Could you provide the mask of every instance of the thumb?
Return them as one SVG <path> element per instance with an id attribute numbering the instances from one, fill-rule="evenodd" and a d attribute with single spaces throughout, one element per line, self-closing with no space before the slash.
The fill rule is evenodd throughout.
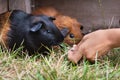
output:
<path id="1" fill-rule="evenodd" d="M 75 63 L 79 63 L 77 62 L 81 59 L 82 55 L 79 51 L 79 46 L 78 45 L 74 45 L 68 52 L 68 59 L 71 61 Z"/>

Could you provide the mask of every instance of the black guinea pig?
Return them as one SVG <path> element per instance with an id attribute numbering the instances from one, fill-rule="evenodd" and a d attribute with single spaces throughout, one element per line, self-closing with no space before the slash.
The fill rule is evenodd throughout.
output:
<path id="1" fill-rule="evenodd" d="M 67 29 L 66 31 L 65 29 L 60 31 L 55 25 L 53 22 L 54 18 L 43 15 L 39 15 L 35 16 L 31 14 L 29 14 L 20 10 L 13 10 L 11 14 L 10 14 L 8 26 L 4 26 L 7 28 L 2 27 L 4 28 L 1 30 L 2 41 L 4 41 L 4 44 L 9 48 L 13 48 L 14 46 L 14 49 L 18 48 L 22 43 L 23 45 L 25 50 L 26 50 L 31 53 L 35 52 L 39 52 L 47 50 L 46 49 L 45 47 L 51 48 L 49 47 L 60 44 L 64 39 L 64 37 L 66 34 Z"/>

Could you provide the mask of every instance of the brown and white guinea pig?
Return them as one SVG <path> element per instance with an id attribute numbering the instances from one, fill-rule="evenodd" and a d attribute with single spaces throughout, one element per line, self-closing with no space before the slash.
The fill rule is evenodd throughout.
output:
<path id="1" fill-rule="evenodd" d="M 55 23 L 57 27 L 61 30 L 62 29 L 68 29 L 67 34 L 64 40 L 64 42 L 70 45 L 76 44 L 79 43 L 83 36 L 82 32 L 83 26 L 75 19 L 68 16 L 63 15 L 56 10 L 55 8 L 51 7 L 42 7 L 38 8 L 34 10 L 33 10 L 32 14 L 36 15 L 43 14 L 49 16 L 55 17 L 54 23 Z"/>
<path id="2" fill-rule="evenodd" d="M 21 44 L 22 43 L 23 43 L 24 49 L 31 53 L 38 51 L 38 52 L 43 51 L 47 50 L 46 49 L 45 47 L 50 47 L 56 45 L 57 45 L 63 41 L 64 39 L 64 37 L 62 33 L 60 33 L 64 31 L 61 31 L 57 28 L 53 22 L 54 18 L 43 15 L 36 15 L 36 16 L 31 14 L 27 14 L 27 13 L 20 10 L 12 10 L 14 11 L 2 14 L 2 16 L 5 16 L 1 18 L 0 18 L 1 23 L 0 24 L 2 25 L 0 29 L 1 33 L 0 31 L 0 42 L 3 46 L 7 46 L 6 47 L 11 49 L 11 48 L 15 47 L 14 49 L 18 48 Z M 7 17 L 8 22 L 5 21 L 1 21 L 7 16 L 8 16 L 9 13 L 9 17 Z"/>
<path id="3" fill-rule="evenodd" d="M 57 25 L 60 30 L 65 28 L 69 29 L 68 33 L 64 40 L 64 42 L 69 44 L 70 45 L 76 44 L 79 43 L 83 36 L 82 32 L 81 31 L 83 27 L 84 26 L 81 26 L 79 22 L 77 20 L 67 16 L 63 16 L 62 14 L 62 16 L 60 15 L 58 16 L 57 16 L 55 21 L 54 22 L 56 25 L 56 27 Z"/>

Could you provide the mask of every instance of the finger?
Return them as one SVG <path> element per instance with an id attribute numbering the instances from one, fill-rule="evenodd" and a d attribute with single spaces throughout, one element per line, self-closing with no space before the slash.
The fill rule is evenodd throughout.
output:
<path id="1" fill-rule="evenodd" d="M 73 45 L 73 46 L 69 51 L 68 49 L 68 54 L 72 54 L 70 53 L 74 54 L 74 51 L 78 50 L 77 49 L 77 45 Z"/>
<path id="2" fill-rule="evenodd" d="M 77 46 L 78 45 L 73 45 L 72 49 L 71 47 L 71 51 L 72 51 L 76 50 Z"/>
<path id="3" fill-rule="evenodd" d="M 82 58 L 84 47 L 83 49 L 84 45 L 83 47 L 82 44 L 85 45 L 82 43 L 86 43 L 85 42 L 88 38 L 89 37 L 85 36 L 78 45 L 73 45 L 73 46 L 68 52 L 68 59 L 73 62 L 76 63 Z"/>
<path id="4" fill-rule="evenodd" d="M 82 55 L 80 54 L 79 53 L 78 48 L 80 48 L 76 45 L 74 45 L 73 48 L 68 51 L 68 59 L 73 62 L 77 64 L 80 59 L 81 59 Z"/>

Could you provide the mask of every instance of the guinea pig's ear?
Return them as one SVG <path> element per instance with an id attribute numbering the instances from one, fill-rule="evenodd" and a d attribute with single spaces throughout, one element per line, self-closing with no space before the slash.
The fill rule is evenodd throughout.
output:
<path id="1" fill-rule="evenodd" d="M 49 19 L 53 21 L 54 20 L 56 20 L 56 18 L 54 17 L 49 17 Z"/>
<path id="2" fill-rule="evenodd" d="M 67 28 L 63 28 L 60 30 L 63 36 L 66 37 L 68 35 L 69 31 L 69 29 Z"/>
<path id="3" fill-rule="evenodd" d="M 84 28 L 82 24 L 80 27 L 80 30 L 84 30 L 82 29 Z"/>
<path id="4" fill-rule="evenodd" d="M 30 32 L 35 32 L 39 31 L 42 26 L 42 23 L 38 23 L 34 25 L 30 30 Z"/>
<path id="5" fill-rule="evenodd" d="M 28 14 L 25 12 L 21 10 L 13 10 L 10 16 L 10 18 L 9 18 L 12 23 L 18 23 L 19 21 L 24 19 Z"/>

